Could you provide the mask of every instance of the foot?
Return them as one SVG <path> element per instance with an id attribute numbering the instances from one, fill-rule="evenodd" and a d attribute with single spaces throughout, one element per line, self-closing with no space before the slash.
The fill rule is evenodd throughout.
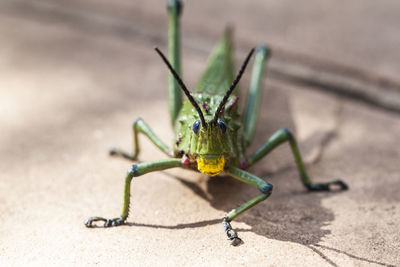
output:
<path id="1" fill-rule="evenodd" d="M 331 191 L 331 189 L 338 186 L 339 188 L 339 190 L 347 190 L 348 188 L 347 184 L 345 183 L 341 180 L 336 180 L 326 183 L 313 183 L 307 186 L 308 190 L 313 191 Z"/>
<path id="2" fill-rule="evenodd" d="M 232 228 L 227 218 L 225 217 L 222 222 L 222 224 L 227 235 L 229 240 L 231 241 L 231 245 L 236 246 L 242 244 L 243 242 L 238 236 L 237 234 Z"/>
<path id="3" fill-rule="evenodd" d="M 132 153 L 128 153 L 120 149 L 115 148 L 111 148 L 113 149 L 110 149 L 109 154 L 111 156 L 119 156 L 132 161 L 136 160 L 137 156 Z"/>
<path id="4" fill-rule="evenodd" d="M 107 219 L 102 217 L 91 217 L 84 223 L 86 226 L 87 227 L 94 227 L 96 226 L 92 224 L 95 222 L 100 221 L 104 221 L 104 227 L 108 227 L 117 226 L 121 225 L 125 223 L 125 219 L 121 217 L 111 219 Z"/>

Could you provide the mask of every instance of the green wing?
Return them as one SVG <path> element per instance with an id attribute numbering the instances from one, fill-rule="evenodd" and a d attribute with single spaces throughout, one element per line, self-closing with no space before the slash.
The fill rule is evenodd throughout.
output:
<path id="1" fill-rule="evenodd" d="M 213 51 L 209 58 L 206 70 L 203 75 L 196 87 L 195 92 L 202 92 L 212 94 L 225 94 L 229 88 L 234 78 L 234 70 L 232 52 L 231 29 L 228 28 L 225 32 L 224 36 L 220 41 L 217 46 Z"/>

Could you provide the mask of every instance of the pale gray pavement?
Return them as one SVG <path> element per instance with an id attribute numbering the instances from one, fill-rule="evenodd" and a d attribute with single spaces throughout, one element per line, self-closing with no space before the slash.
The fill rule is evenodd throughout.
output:
<path id="1" fill-rule="evenodd" d="M 349 185 L 349 192 L 308 194 L 301 185 L 288 147 L 283 146 L 251 170 L 274 185 L 274 192 L 269 199 L 237 218 L 233 225 L 245 243 L 239 247 L 230 247 L 219 221 L 224 213 L 257 193 L 255 189 L 226 177 L 211 178 L 179 169 L 148 174 L 134 181 L 132 187 L 132 208 L 128 226 L 109 229 L 87 229 L 82 223 L 91 215 L 118 216 L 121 208 L 124 175 L 131 163 L 107 156 L 107 150 L 113 146 L 129 148 L 131 144 L 131 123 L 139 116 L 145 119 L 162 139 L 169 143 L 172 138 L 166 103 L 166 69 L 152 48 L 156 45 L 165 50 L 166 26 L 165 2 L 161 1 L 1 1 L 0 6 L 0 213 L 0 266 L 7 266 L 161 265 L 326 266 L 400 266 L 400 193 L 400 145 L 400 114 L 338 93 L 291 81 L 273 73 L 266 80 L 261 113 L 253 149 L 260 145 L 276 130 L 284 126 L 294 130 L 307 160 L 309 173 L 318 182 L 341 176 Z M 240 62 L 246 50 L 259 43 L 269 43 L 275 51 L 271 64 L 277 70 L 286 57 L 296 65 L 296 56 L 306 62 L 319 62 L 358 69 L 397 83 L 400 72 L 400 22 L 399 1 L 352 1 L 345 6 L 334 1 L 306 1 L 306 6 L 293 6 L 292 1 L 186 1 L 183 19 L 184 77 L 192 88 L 204 69 L 207 55 L 227 24 L 234 25 L 238 51 L 236 59 Z M 143 145 L 141 160 L 146 161 L 164 158 L 148 141 L 141 138 Z M 248 72 L 240 85 L 244 91 L 249 77 Z M 399 97 L 396 87 L 392 98 Z"/>

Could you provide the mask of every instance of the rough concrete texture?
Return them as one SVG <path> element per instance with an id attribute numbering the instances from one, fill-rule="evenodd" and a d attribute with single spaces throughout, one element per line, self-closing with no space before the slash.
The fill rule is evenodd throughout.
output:
<path id="1" fill-rule="evenodd" d="M 90 265 L 113 266 L 121 265 L 154 266 L 208 265 L 229 266 L 400 266 L 400 225 L 400 150 L 397 141 L 400 134 L 400 114 L 372 107 L 367 104 L 283 80 L 267 78 L 255 141 L 250 151 L 256 149 L 276 130 L 285 126 L 295 131 L 312 177 L 315 181 L 326 181 L 339 176 L 349 184 L 350 190 L 337 193 L 307 193 L 300 183 L 289 148 L 282 146 L 250 170 L 274 185 L 274 192 L 270 198 L 237 218 L 233 223 L 244 243 L 238 247 L 230 247 L 220 223 L 225 212 L 257 194 L 257 190 L 228 177 L 209 177 L 179 169 L 148 174 L 133 181 L 131 214 L 126 226 L 107 229 L 83 227 L 84 220 L 93 215 L 118 217 L 122 202 L 123 178 L 131 163 L 107 156 L 107 150 L 113 146 L 129 148 L 131 144 L 131 123 L 140 115 L 166 143 L 172 140 L 166 97 L 166 69 L 152 49 L 155 44 L 165 49 L 166 26 L 165 3 L 158 1 L 41 1 L 3 1 L 0 5 L 0 156 L 0 266 Z M 308 1 L 307 5 L 294 7 L 290 1 L 201 1 L 187 1 L 183 19 L 184 43 L 184 75 L 188 85 L 193 88 L 204 67 L 211 40 L 216 41 L 227 21 L 235 25 L 237 46 L 247 48 L 262 42 L 307 56 L 367 69 L 389 77 L 399 77 L 399 5 L 397 1 L 353 1 L 343 6 L 334 1 Z M 139 138 L 142 145 L 141 161 L 147 161 L 165 158 L 146 138 Z M 240 86 L 245 89 L 249 76 L 247 72 Z M 148 35 L 146 30 L 157 29 L 156 35 Z"/>

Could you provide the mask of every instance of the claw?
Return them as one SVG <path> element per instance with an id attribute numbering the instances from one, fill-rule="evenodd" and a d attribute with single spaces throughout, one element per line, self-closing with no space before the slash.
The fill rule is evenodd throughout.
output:
<path id="1" fill-rule="evenodd" d="M 336 185 L 340 187 L 340 190 L 347 190 L 348 188 L 347 184 L 346 184 L 341 180 L 336 180 L 326 183 L 314 183 L 307 186 L 307 188 L 311 191 L 331 191 L 331 185 Z"/>
<path id="2" fill-rule="evenodd" d="M 125 220 L 120 217 L 116 218 L 110 219 L 105 220 L 104 227 L 109 227 L 118 226 L 123 224 Z"/>
<path id="3" fill-rule="evenodd" d="M 227 218 L 224 218 L 222 222 L 225 232 L 229 238 L 227 239 L 231 241 L 231 245 L 236 246 L 241 244 L 244 243 L 238 236 L 237 234 L 232 228 Z"/>
<path id="4" fill-rule="evenodd" d="M 329 184 L 330 183 L 314 183 L 310 185 L 309 184 L 308 189 L 311 191 L 330 191 Z"/>
<path id="5" fill-rule="evenodd" d="M 90 228 L 93 227 L 92 222 L 89 218 L 86 222 L 85 220 L 85 223 L 84 223 L 86 227 Z"/>
<path id="6" fill-rule="evenodd" d="M 106 219 L 101 217 L 91 217 L 84 223 L 86 227 L 91 228 L 91 227 L 95 227 L 95 225 L 93 225 L 93 222 L 100 221 L 106 221 Z"/>
<path id="7" fill-rule="evenodd" d="M 117 226 L 124 224 L 125 220 L 124 219 L 120 217 L 111 219 L 107 219 L 100 217 L 91 217 L 84 223 L 86 227 L 91 228 L 91 227 L 95 227 L 95 225 L 93 225 L 93 222 L 100 221 L 104 221 L 104 227 L 108 227 Z"/>
<path id="8" fill-rule="evenodd" d="M 339 186 L 341 190 L 347 190 L 349 188 L 348 185 L 341 180 L 337 180 L 332 183 L 333 184 L 337 185 Z"/>
<path id="9" fill-rule="evenodd" d="M 239 237 L 238 237 L 231 239 L 231 245 L 236 246 L 240 245 L 244 243 Z"/>
<path id="10" fill-rule="evenodd" d="M 135 155 L 124 151 L 120 149 L 115 148 L 111 148 L 109 151 L 109 155 L 112 156 L 119 156 L 132 161 L 136 160 L 136 153 Z"/>

